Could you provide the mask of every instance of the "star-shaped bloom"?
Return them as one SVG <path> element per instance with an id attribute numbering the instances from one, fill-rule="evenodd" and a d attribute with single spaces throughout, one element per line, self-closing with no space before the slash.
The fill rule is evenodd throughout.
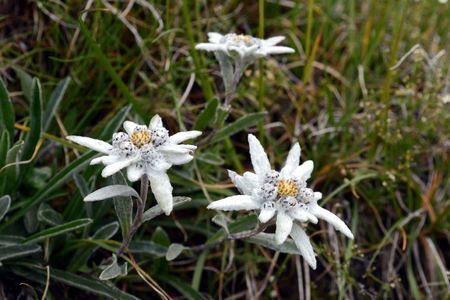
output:
<path id="1" fill-rule="evenodd" d="M 267 39 L 260 39 L 247 35 L 231 33 L 224 35 L 214 32 L 210 32 L 208 35 L 208 43 L 201 43 L 196 45 L 196 49 L 217 52 L 223 52 L 230 56 L 234 51 L 242 58 L 259 58 L 274 54 L 294 53 L 296 51 L 290 47 L 280 46 L 275 46 L 286 38 L 282 36 L 278 36 Z"/>
<path id="2" fill-rule="evenodd" d="M 260 222 L 265 223 L 276 217 L 275 244 L 283 244 L 289 235 L 290 235 L 302 255 L 312 268 L 316 269 L 316 261 L 314 251 L 307 235 L 303 228 L 304 224 L 308 222 L 317 223 L 318 219 L 322 219 L 333 225 L 336 230 L 340 231 L 350 239 L 354 238 L 353 234 L 343 221 L 334 214 L 318 205 L 318 200 L 322 199 L 322 194 L 307 187 L 306 181 L 310 178 L 313 168 L 313 162 L 309 160 L 300 164 L 300 156 L 301 150 L 298 142 L 291 148 L 284 166 L 279 173 L 272 169 L 266 153 L 257 138 L 250 134 L 248 137 L 251 160 L 255 172 L 246 172 L 241 176 L 229 170 L 229 176 L 242 195 L 231 196 L 211 203 L 207 208 L 227 211 L 238 210 L 258 210 Z"/>
<path id="3" fill-rule="evenodd" d="M 190 131 L 180 132 L 170 136 L 168 130 L 164 127 L 161 119 L 159 115 L 155 115 L 151 120 L 149 126 L 139 125 L 130 121 L 125 121 L 123 125 L 125 132 L 118 132 L 113 134 L 112 140 L 112 144 L 100 140 L 79 136 L 66 136 L 69 140 L 106 155 L 95 158 L 91 161 L 91 165 L 103 163 L 106 167 L 102 171 L 102 176 L 107 177 L 112 175 L 125 168 L 127 169 L 127 177 L 132 182 L 139 180 L 146 173 L 150 182 L 151 189 L 159 206 L 168 215 L 172 211 L 173 205 L 172 187 L 168 176 L 166 172 L 173 165 L 181 165 L 190 162 L 193 158 L 192 153 L 197 148 L 195 145 L 179 144 L 187 140 L 195 138 L 201 135 L 201 131 Z"/>

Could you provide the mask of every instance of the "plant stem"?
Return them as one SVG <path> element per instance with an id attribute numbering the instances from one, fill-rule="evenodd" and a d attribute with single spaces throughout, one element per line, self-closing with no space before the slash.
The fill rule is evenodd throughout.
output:
<path id="1" fill-rule="evenodd" d="M 128 235 L 124 240 L 119 248 L 116 253 L 119 257 L 128 247 L 133 237 L 142 223 L 143 214 L 145 209 L 146 199 L 147 201 L 149 183 L 147 175 L 143 175 L 141 178 L 140 192 L 140 196 L 137 200 L 137 205 L 136 214 L 132 224 L 132 226 Z"/>

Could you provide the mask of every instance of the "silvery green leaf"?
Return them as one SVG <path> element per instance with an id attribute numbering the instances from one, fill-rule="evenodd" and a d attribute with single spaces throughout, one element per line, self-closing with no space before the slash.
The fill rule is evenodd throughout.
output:
<path id="1" fill-rule="evenodd" d="M 224 164 L 225 162 L 221 156 L 220 158 L 220 156 L 210 152 L 206 152 L 208 153 L 202 153 L 198 155 L 196 155 L 196 159 L 200 161 L 204 162 L 208 164 L 216 166 L 220 166 Z"/>
<path id="2" fill-rule="evenodd" d="M 100 275 L 99 278 L 101 280 L 108 280 L 113 279 L 117 277 L 126 275 L 127 273 L 127 266 L 126 262 L 123 266 L 120 266 L 117 262 L 117 257 L 114 253 L 111 260 L 113 260 L 111 264 L 107 265 Z"/>
<path id="3" fill-rule="evenodd" d="M 215 215 L 212 219 L 213 222 L 218 225 L 224 228 L 225 232 L 228 234 L 230 233 L 228 228 L 228 224 L 224 216 L 222 215 Z"/>
<path id="4" fill-rule="evenodd" d="M 70 232 L 87 226 L 92 223 L 92 219 L 84 218 L 82 219 L 74 220 L 60 225 L 54 226 L 50 228 L 45 229 L 27 238 L 24 242 L 28 244 L 33 243 L 40 241 Z"/>
<path id="5" fill-rule="evenodd" d="M 300 255 L 300 253 L 295 244 L 291 239 L 287 239 L 283 244 L 279 245 L 278 246 L 275 242 L 275 238 L 274 234 L 262 233 L 260 233 L 250 238 L 246 238 L 246 240 L 252 243 L 260 245 L 273 250 L 276 251 L 283 253 L 291 254 Z"/>
<path id="6" fill-rule="evenodd" d="M 17 179 L 19 171 L 19 166 L 17 164 L 19 153 L 25 141 L 21 140 L 13 145 L 8 151 L 6 158 L 4 169 L 0 172 L 3 172 L 0 174 L 5 180 L 2 188 L 4 193 L 8 193 L 12 191 L 13 187 L 14 186 L 6 184 L 7 182 L 14 181 L 14 183 Z"/>
<path id="7" fill-rule="evenodd" d="M 0 247 L 0 261 L 11 258 L 21 257 L 25 256 L 41 251 L 41 247 L 37 245 L 33 244 L 29 245 L 12 245 Z"/>
<path id="8" fill-rule="evenodd" d="M 9 235 L 0 235 L 0 245 L 3 246 L 14 245 L 21 244 L 25 239 L 25 238 L 21 236 Z"/>
<path id="9" fill-rule="evenodd" d="M 132 241 L 129 247 L 128 247 L 131 252 L 136 254 L 140 253 L 148 255 L 152 255 L 158 257 L 163 257 L 166 255 L 167 251 L 167 247 L 152 241 Z"/>
<path id="10" fill-rule="evenodd" d="M 39 223 L 37 217 L 37 208 L 35 207 L 33 207 L 29 209 L 24 216 L 24 226 L 28 233 L 34 233 L 38 228 Z"/>
<path id="11" fill-rule="evenodd" d="M 130 196 L 138 198 L 139 196 L 137 192 L 132 188 L 126 185 L 112 185 L 97 190 L 91 193 L 84 198 L 84 201 L 97 201 L 115 197 L 126 197 Z"/>
<path id="12" fill-rule="evenodd" d="M 164 213 L 161 208 L 157 205 L 155 205 L 144 212 L 143 218 L 143 222 L 148 221 Z M 179 206 L 192 200 L 188 197 L 173 197 L 173 206 L 174 208 Z"/>
<path id="13" fill-rule="evenodd" d="M 128 235 L 131 227 L 133 210 L 133 199 L 129 196 L 125 197 L 121 196 L 113 197 L 114 206 L 116 214 L 120 224 L 123 239 L 125 239 Z M 113 175 L 112 180 L 114 184 L 123 184 L 127 182 L 121 173 L 116 173 L 118 174 Z"/>
<path id="14" fill-rule="evenodd" d="M 221 72 L 221 75 L 223 80 L 226 93 L 232 92 L 231 90 L 233 83 L 233 79 L 234 73 L 232 61 L 230 57 L 224 53 L 219 51 L 214 51 L 215 55 L 217 60 L 218 60 Z"/>
<path id="15" fill-rule="evenodd" d="M 183 245 L 176 243 L 174 243 L 169 246 L 169 247 L 166 254 L 166 260 L 169 261 L 173 260 L 180 255 L 185 248 Z"/>
<path id="16" fill-rule="evenodd" d="M 11 201 L 11 199 L 9 195 L 5 195 L 0 198 L 0 221 L 1 221 L 8 211 L 10 207 Z"/>
<path id="17" fill-rule="evenodd" d="M 45 109 L 44 118 L 44 130 L 46 131 L 48 128 L 53 118 L 53 117 L 57 110 L 61 102 L 69 84 L 71 79 L 70 77 L 66 77 L 58 83 L 57 87 L 55 89 L 52 93 L 50 97 L 47 105 Z"/>
<path id="18" fill-rule="evenodd" d="M 37 220 L 48 225 L 54 226 L 59 225 L 63 223 L 63 218 L 61 214 L 52 208 L 47 204 L 46 203 L 42 203 L 39 208 L 37 214 Z"/>
<path id="19" fill-rule="evenodd" d="M 119 226 L 118 222 L 114 221 L 114 222 L 107 224 L 101 227 L 96 231 L 92 237 L 92 239 L 100 239 L 107 240 L 109 239 L 116 234 L 119 228 Z"/>

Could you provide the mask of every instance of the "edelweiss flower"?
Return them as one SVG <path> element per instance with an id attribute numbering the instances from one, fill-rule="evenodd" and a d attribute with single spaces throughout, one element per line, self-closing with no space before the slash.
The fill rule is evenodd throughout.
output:
<path id="1" fill-rule="evenodd" d="M 274 46 L 281 42 L 286 37 L 278 36 L 267 39 L 261 39 L 253 37 L 249 35 L 238 34 L 232 33 L 224 35 L 213 32 L 208 33 L 209 43 L 201 43 L 196 45 L 196 49 L 217 52 L 217 51 L 226 53 L 227 55 L 231 55 L 231 52 L 235 51 L 241 58 L 250 58 L 248 57 L 257 58 L 264 57 L 271 54 L 293 53 L 296 51 L 291 48 L 283 46 Z"/>
<path id="2" fill-rule="evenodd" d="M 79 136 L 67 136 L 67 139 L 101 153 L 106 155 L 95 158 L 91 161 L 91 165 L 102 163 L 106 166 L 101 173 L 103 177 L 110 176 L 127 167 L 127 176 L 129 180 L 133 182 L 138 180 L 145 174 L 148 176 L 152 190 L 159 205 L 164 212 L 168 215 L 172 210 L 173 205 L 172 188 L 169 178 L 166 172 L 173 165 L 180 165 L 190 162 L 193 158 L 192 153 L 197 147 L 194 145 L 179 144 L 186 140 L 195 138 L 202 134 L 200 131 L 192 131 L 180 132 L 170 136 L 167 129 L 163 126 L 162 121 L 159 115 L 155 115 L 151 120 L 149 126 L 141 125 L 128 121 L 125 121 L 123 126 L 126 132 L 122 132 L 114 133 L 112 139 L 112 145 L 100 140 Z"/>
<path id="3" fill-rule="evenodd" d="M 269 160 L 261 144 L 252 134 L 248 136 L 251 160 L 255 173 L 246 172 L 241 176 L 230 170 L 229 175 L 232 181 L 242 194 L 225 198 L 211 203 L 207 208 L 227 211 L 232 210 L 259 210 L 259 219 L 263 224 L 276 217 L 275 243 L 282 244 L 290 234 L 302 255 L 312 268 L 316 269 L 316 261 L 314 252 L 308 237 L 303 228 L 302 223 L 308 222 L 317 223 L 319 218 L 328 222 L 348 237 L 354 239 L 353 234 L 343 221 L 329 211 L 319 206 L 317 202 L 322 198 L 322 194 L 307 187 L 306 182 L 310 177 L 313 169 L 313 163 L 310 159 L 300 165 L 300 147 L 297 142 L 289 152 L 285 165 L 280 172 L 272 170 Z"/>

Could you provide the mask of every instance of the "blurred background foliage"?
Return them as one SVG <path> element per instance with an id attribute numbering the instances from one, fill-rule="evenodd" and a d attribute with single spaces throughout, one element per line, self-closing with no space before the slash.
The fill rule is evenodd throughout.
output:
<path id="1" fill-rule="evenodd" d="M 207 1 L 7 0 L 0 3 L 0 74 L 1 78 L 0 167 L 0 299 L 85 299 L 89 298 L 150 299 L 158 297 L 156 290 L 163 290 L 173 298 L 241 299 L 245 298 L 312 299 L 444 299 L 449 295 L 449 283 L 450 91 L 449 50 L 450 6 L 446 1 L 360 1 L 288 1 Z M 171 132 L 200 127 L 207 135 L 212 129 L 213 109 L 223 90 L 214 56 L 194 51 L 193 44 L 206 40 L 208 31 L 245 33 L 259 36 L 286 35 L 285 44 L 296 49 L 296 53 L 265 60 L 245 72 L 227 124 L 244 117 L 216 139 L 199 147 L 194 163 L 170 170 L 176 196 L 189 196 L 194 200 L 178 207 L 170 217 L 160 216 L 144 224 L 131 247 L 129 275 L 109 281 L 100 281 L 101 266 L 121 240 L 112 200 L 86 205 L 82 196 L 109 183 L 99 175 L 100 168 L 87 166 L 94 154 L 63 140 L 70 133 L 108 140 L 126 118 L 146 122 L 158 112 Z M 298 256 L 278 253 L 246 241 L 228 241 L 215 248 L 187 250 L 171 262 L 164 257 L 171 242 L 193 247 L 215 239 L 220 227 L 210 221 L 216 213 L 205 209 L 207 202 L 235 193 L 227 177 L 226 168 L 242 170 L 250 169 L 246 133 L 257 133 L 263 140 L 271 161 L 281 165 L 293 140 L 301 142 L 303 160 L 314 159 L 313 187 L 325 195 L 322 205 L 342 217 L 355 233 L 355 241 L 348 241 L 324 224 L 307 226 L 318 255 L 318 269 L 312 272 Z M 235 230 L 252 229 L 256 223 L 254 216 L 228 214 Z"/>

